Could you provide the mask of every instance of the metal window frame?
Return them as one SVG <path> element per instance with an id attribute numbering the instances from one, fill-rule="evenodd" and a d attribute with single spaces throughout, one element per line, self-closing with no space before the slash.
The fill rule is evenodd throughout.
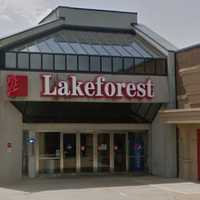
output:
<path id="1" fill-rule="evenodd" d="M 28 60 L 29 58 L 28 64 L 29 66 L 25 69 L 20 69 L 18 66 L 18 57 L 21 52 L 13 51 L 8 51 L 6 52 L 2 52 L 2 58 L 5 58 L 1 61 L 2 65 L 1 70 L 16 71 L 31 71 L 46 72 L 50 72 L 79 73 L 84 73 L 109 74 L 113 74 L 134 75 L 152 75 L 163 76 L 167 76 L 168 72 L 167 67 L 167 59 L 165 58 L 152 58 L 130 57 L 118 56 L 100 55 L 96 55 L 76 54 L 72 54 L 50 53 L 30 52 L 23 52 L 23 54 L 28 54 Z M 144 72 L 140 73 L 136 73 L 135 71 L 135 67 L 134 67 L 133 71 L 125 71 L 125 66 L 124 68 L 125 63 L 124 60 L 130 58 L 134 59 L 133 60 L 133 65 L 135 66 L 135 60 L 138 59 L 143 59 L 144 61 Z M 5 60 L 6 53 L 15 53 L 16 55 L 16 68 L 6 68 L 6 58 Z M 55 67 L 55 57 L 56 55 L 60 55 L 65 56 L 65 69 L 63 70 L 57 70 Z M 37 54 L 41 56 L 41 65 L 40 69 L 31 69 L 31 59 L 30 59 L 32 54 L 37 55 Z M 54 56 L 53 57 L 53 69 L 43 69 L 43 55 L 48 55 L 46 54 Z M 81 56 L 86 56 L 89 58 L 89 62 L 88 71 L 81 71 L 79 68 L 79 57 Z M 92 56 L 101 58 L 100 59 L 100 71 L 91 71 L 91 64 L 90 59 Z M 77 60 L 77 69 L 73 70 L 68 70 L 67 62 L 68 56 L 76 56 Z M 111 71 L 103 71 L 102 66 L 102 58 L 107 57 L 111 58 Z M 122 71 L 118 72 L 114 71 L 113 63 L 113 59 L 116 59 L 114 58 L 118 58 L 122 59 Z M 155 68 L 154 73 L 146 73 L 145 70 L 147 66 L 145 62 L 150 59 L 154 60 L 154 62 Z M 164 73 L 158 73 L 157 67 L 158 69 L 159 65 L 158 67 L 158 61 L 163 61 L 165 69 Z"/>

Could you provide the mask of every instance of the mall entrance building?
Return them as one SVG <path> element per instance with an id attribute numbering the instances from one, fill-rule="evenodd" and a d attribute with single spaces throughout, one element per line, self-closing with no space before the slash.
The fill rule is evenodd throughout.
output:
<path id="1" fill-rule="evenodd" d="M 177 173 L 176 130 L 175 125 L 165 124 L 160 120 L 159 109 L 172 109 L 176 107 L 175 86 L 175 62 L 174 55 L 175 47 L 145 26 L 138 23 L 137 13 L 84 9 L 65 7 L 59 7 L 54 10 L 36 26 L 29 29 L 4 38 L 0 40 L 0 174 L 0 183 L 14 182 L 24 176 L 35 177 L 45 174 L 49 175 L 56 174 L 98 174 L 105 175 L 111 173 L 129 173 L 135 175 L 151 174 L 166 177 L 176 177 Z"/>

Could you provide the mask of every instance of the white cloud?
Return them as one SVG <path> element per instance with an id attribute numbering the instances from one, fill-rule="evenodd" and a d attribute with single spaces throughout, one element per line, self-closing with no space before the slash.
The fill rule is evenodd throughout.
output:
<path id="1" fill-rule="evenodd" d="M 50 5 L 48 0 L 0 0 L 0 6 L 1 4 L 0 10 L 0 14 L 2 15 L 6 15 L 10 18 L 12 18 L 15 20 L 24 20 L 21 22 L 27 24 L 31 25 L 36 23 L 36 20 L 45 13 L 50 10 Z"/>
<path id="2" fill-rule="evenodd" d="M 13 21 L 11 17 L 5 14 L 3 14 L 0 16 L 1 18 L 1 20 L 6 20 L 4 21 L 12 22 Z"/>

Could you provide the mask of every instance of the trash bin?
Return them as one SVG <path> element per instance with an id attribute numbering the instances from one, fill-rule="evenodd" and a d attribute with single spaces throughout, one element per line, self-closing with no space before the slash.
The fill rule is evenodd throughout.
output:
<path id="1" fill-rule="evenodd" d="M 45 161 L 45 165 L 46 173 L 49 174 L 54 174 L 55 170 L 55 161 L 50 159 Z"/>

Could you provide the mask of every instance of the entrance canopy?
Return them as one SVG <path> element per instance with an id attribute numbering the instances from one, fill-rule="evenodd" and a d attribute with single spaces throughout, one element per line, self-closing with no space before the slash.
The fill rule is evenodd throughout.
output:
<path id="1" fill-rule="evenodd" d="M 16 102 L 12 102 L 23 115 L 23 119 L 24 123 L 44 123 L 48 122 L 55 123 L 62 123 L 66 122 L 71 123 L 128 123 L 151 123 L 160 108 L 160 104 L 151 104 L 146 103 L 138 104 L 137 103 L 133 104 L 129 104 L 123 103 L 119 104 L 111 103 L 81 103 L 75 102 L 77 103 L 53 102 Z"/>

